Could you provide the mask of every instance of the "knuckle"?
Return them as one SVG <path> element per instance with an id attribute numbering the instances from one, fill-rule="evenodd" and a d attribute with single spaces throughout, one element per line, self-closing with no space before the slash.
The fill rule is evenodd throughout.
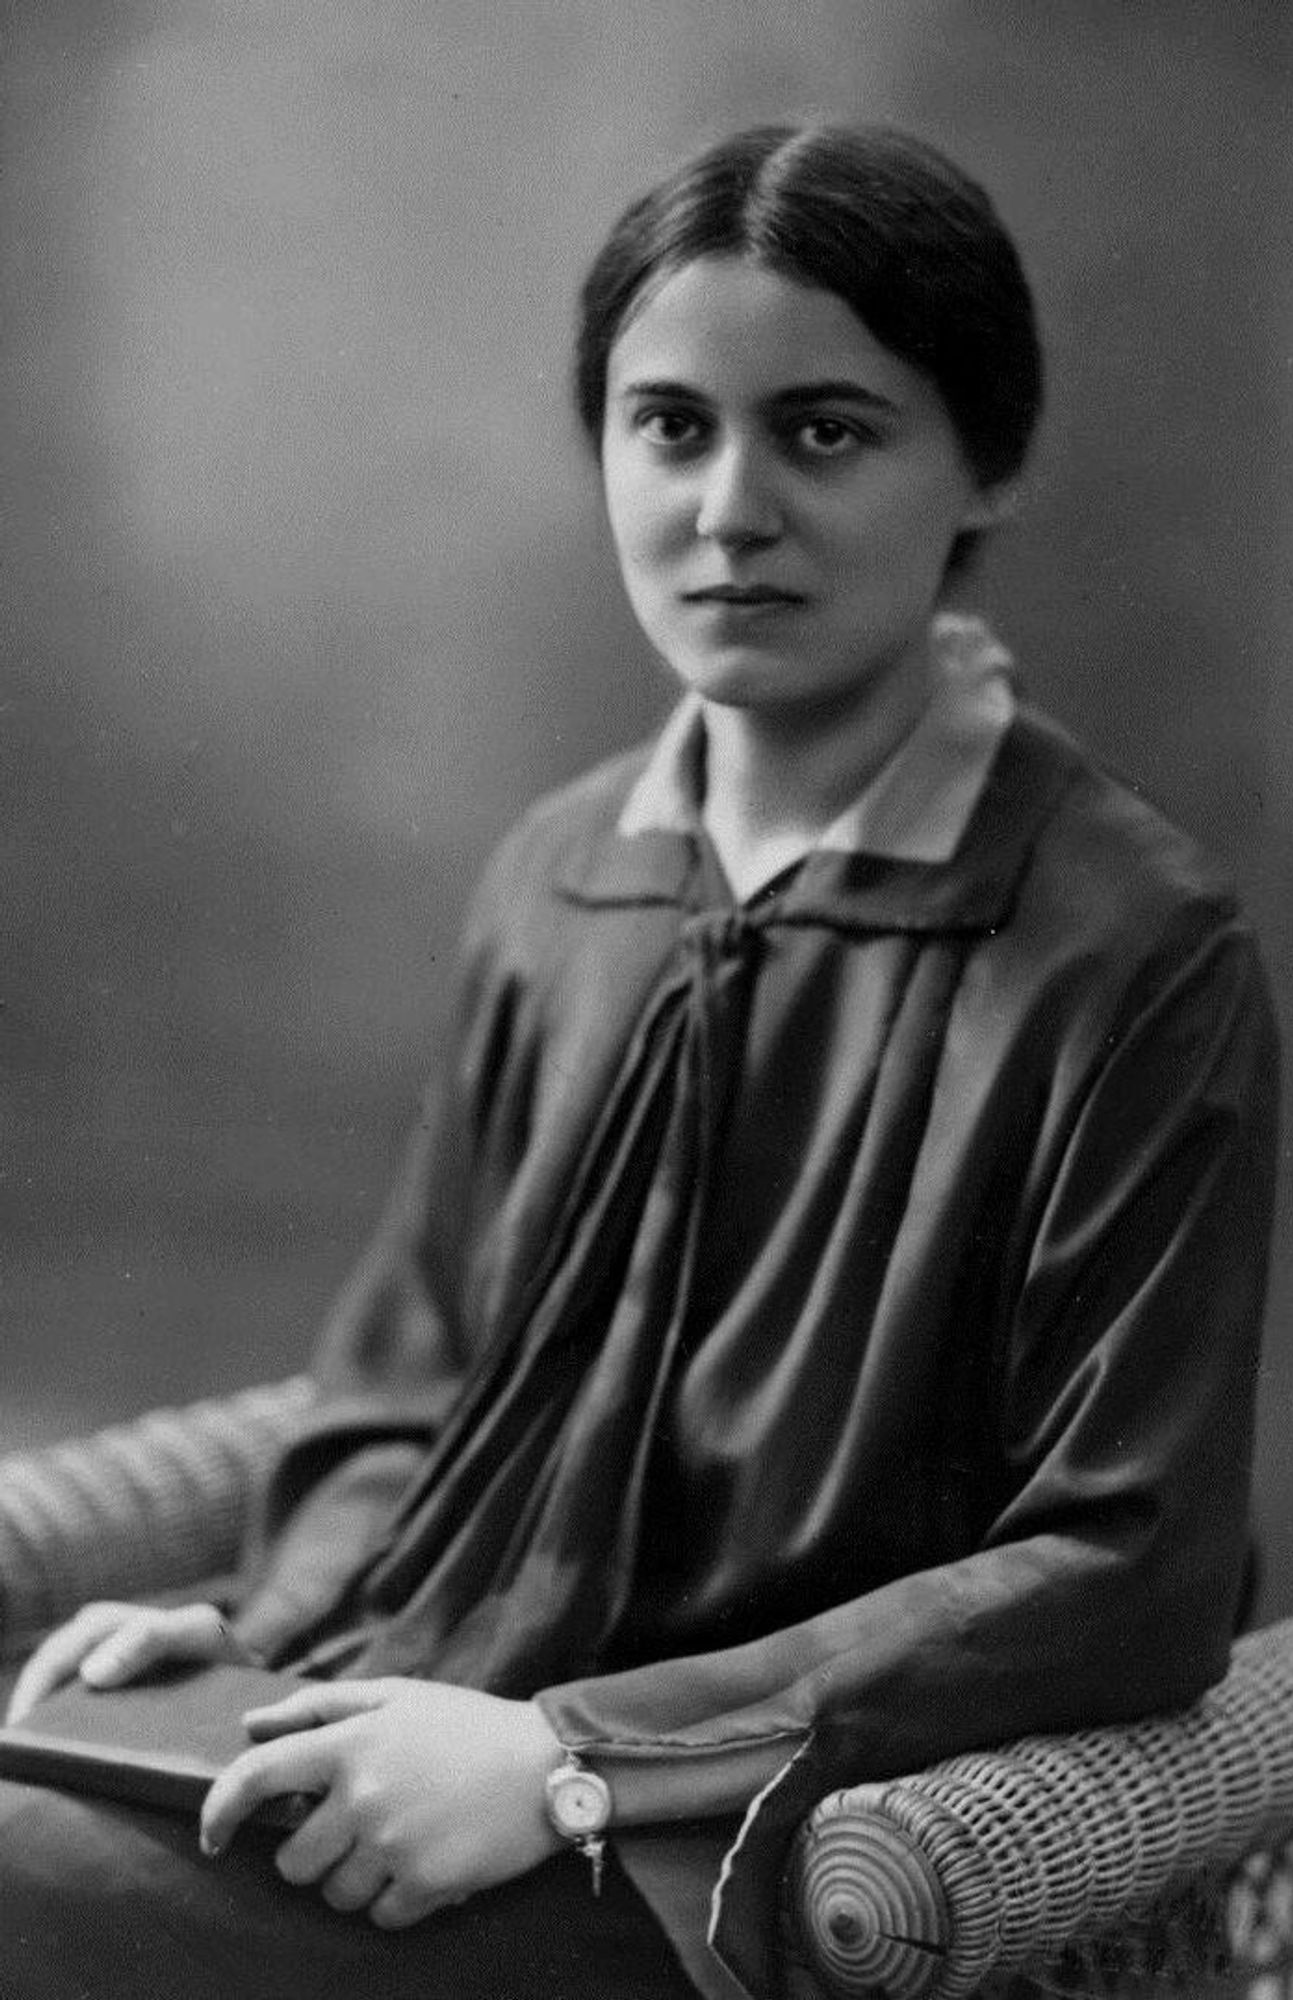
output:
<path id="1" fill-rule="evenodd" d="M 276 1759 L 266 1752 L 273 1746 L 256 1746 L 242 1753 L 228 1769 L 231 1792 L 250 1803 L 276 1790 Z"/>
<path id="2" fill-rule="evenodd" d="M 255 1797 L 255 1774 L 247 1769 L 247 1758 L 245 1753 L 223 1771 L 214 1782 L 208 1795 L 207 1810 L 210 1815 L 227 1817 L 250 1806 Z"/>
<path id="3" fill-rule="evenodd" d="M 333 1775 L 330 1786 L 330 1797 L 335 1807 L 353 1822 L 358 1816 L 356 1799 L 350 1773 L 342 1766 Z"/>
<path id="4" fill-rule="evenodd" d="M 117 1624 L 105 1636 L 106 1642 L 118 1649 L 137 1653 L 155 1644 L 156 1628 L 151 1618 L 145 1613 L 137 1613 L 131 1617 L 125 1618 Z"/>
<path id="5" fill-rule="evenodd" d="M 371 1777 L 365 1775 L 351 1776 L 347 1789 L 348 1802 L 356 1815 L 367 1821 L 376 1820 L 382 1804 L 382 1791 Z"/>

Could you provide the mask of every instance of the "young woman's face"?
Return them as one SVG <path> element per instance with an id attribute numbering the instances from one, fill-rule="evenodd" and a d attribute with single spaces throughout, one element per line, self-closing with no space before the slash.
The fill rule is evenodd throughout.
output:
<path id="1" fill-rule="evenodd" d="M 954 539 L 963 530 L 988 525 L 1001 499 L 978 489 L 939 393 L 925 376 L 879 344 L 840 298 L 737 258 L 703 258 L 671 275 L 626 324 L 610 353 L 602 463 L 608 514 L 628 594 L 647 637 L 684 682 L 711 700 L 740 707 L 776 707 L 852 699 L 882 672 L 925 673 L 925 639 Z"/>

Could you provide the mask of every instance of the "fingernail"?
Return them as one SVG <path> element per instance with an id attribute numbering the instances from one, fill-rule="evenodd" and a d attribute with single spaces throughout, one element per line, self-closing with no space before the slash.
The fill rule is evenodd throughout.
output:
<path id="1" fill-rule="evenodd" d="M 105 1660 L 89 1661 L 83 1664 L 80 1670 L 81 1679 L 92 1685 L 96 1685 L 111 1679 L 118 1669 L 119 1663 L 116 1659 L 110 1658 Z"/>
<path id="2" fill-rule="evenodd" d="M 208 1858 L 217 1858 L 223 1851 L 222 1845 L 206 1832 L 203 1828 L 199 1835 L 199 1844 L 201 1853 Z"/>

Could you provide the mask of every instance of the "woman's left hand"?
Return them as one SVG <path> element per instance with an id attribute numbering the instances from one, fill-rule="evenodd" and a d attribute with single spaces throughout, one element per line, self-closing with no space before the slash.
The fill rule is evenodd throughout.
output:
<path id="1" fill-rule="evenodd" d="M 366 1910 L 376 1925 L 393 1929 L 413 1924 L 437 1908 L 531 1869 L 564 1845 L 545 1818 L 544 1781 L 564 1752 L 539 1707 L 445 1684 L 394 1678 L 320 1683 L 244 1718 L 256 1745 L 236 1759 L 213 1784 L 203 1807 L 200 1838 L 205 1853 L 218 1854 L 257 1805 L 291 1793 L 318 1794 L 319 1803 L 276 1854 L 279 1871 L 291 1884 L 319 1884 L 326 1902 L 340 1911 Z"/>

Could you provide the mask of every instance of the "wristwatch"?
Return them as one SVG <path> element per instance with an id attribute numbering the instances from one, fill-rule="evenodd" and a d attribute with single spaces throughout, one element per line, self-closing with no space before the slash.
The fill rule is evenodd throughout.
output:
<path id="1" fill-rule="evenodd" d="M 548 1774 L 545 1784 L 547 1818 L 555 1831 L 579 1850 L 589 1861 L 592 1871 L 594 1895 L 600 1892 L 606 1842 L 604 1836 L 612 1816 L 612 1799 L 609 1785 L 599 1774 L 588 1769 L 574 1753 L 567 1752 L 563 1762 Z"/>

